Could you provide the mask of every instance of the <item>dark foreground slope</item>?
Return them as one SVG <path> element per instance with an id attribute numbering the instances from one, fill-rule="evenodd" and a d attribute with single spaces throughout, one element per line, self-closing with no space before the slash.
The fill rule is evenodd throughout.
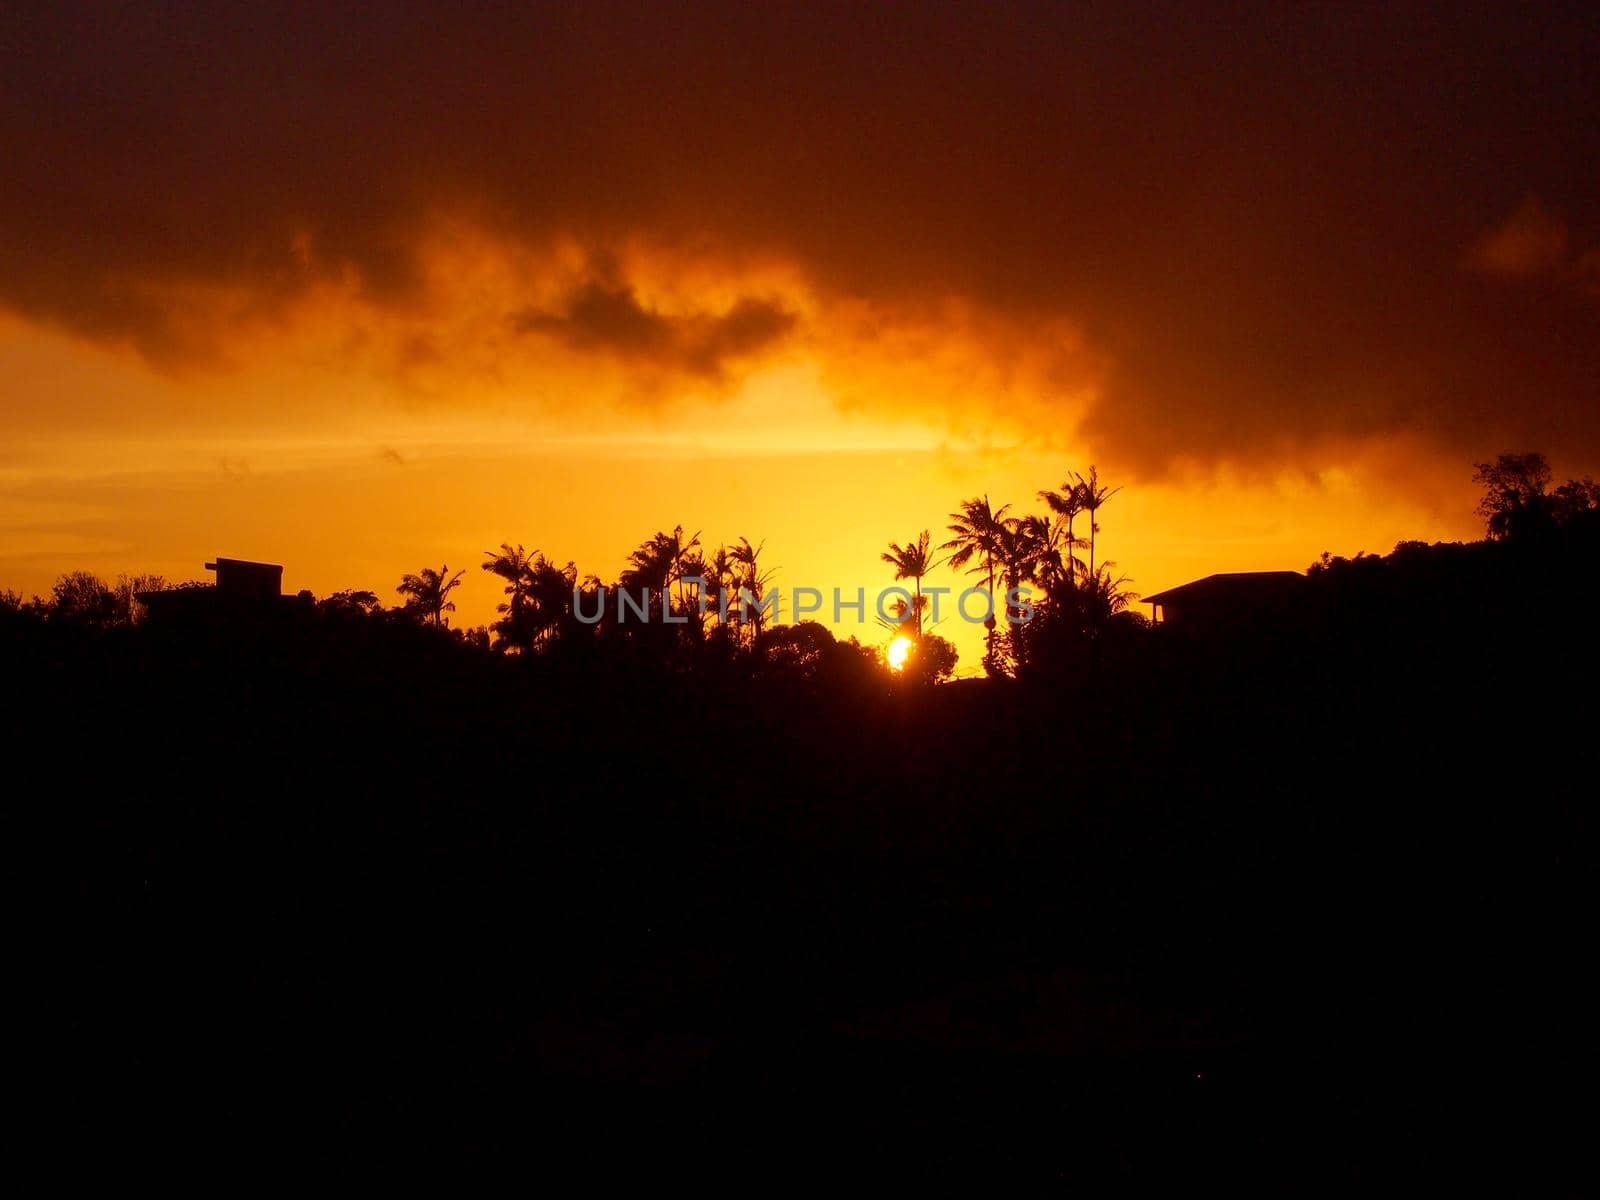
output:
<path id="1" fill-rule="evenodd" d="M 1111 632 L 1048 677 L 901 690 L 874 676 L 754 679 L 734 665 L 680 670 L 621 654 L 501 660 L 424 629 L 300 613 L 270 623 L 87 633 L 13 621 L 4 634 L 17 756 L 47 763 L 47 785 L 12 798 L 45 816 L 52 1084 L 39 1107 L 74 1163 L 169 1169 L 215 1159 L 245 1173 L 311 1160 L 365 1170 L 455 1159 L 512 1166 L 524 1176 L 785 1179 L 852 1166 L 886 1178 L 1209 1180 L 1291 1187 L 1505 1171 L 1535 1186 L 1573 1179 L 1591 1007 L 1581 983 L 1589 939 L 1578 887 L 1588 871 L 1595 651 L 1592 546 L 1574 537 L 1557 546 L 1418 549 L 1325 572 L 1295 611 L 1229 630 Z"/>

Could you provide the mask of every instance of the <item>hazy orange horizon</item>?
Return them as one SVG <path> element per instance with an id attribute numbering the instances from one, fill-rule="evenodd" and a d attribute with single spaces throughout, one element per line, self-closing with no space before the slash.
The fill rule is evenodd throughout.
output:
<path id="1" fill-rule="evenodd" d="M 1449 540 L 1479 537 L 1469 462 L 1393 480 L 1405 452 L 1346 451 L 1341 465 L 1249 475 L 1218 469 L 1175 479 L 1127 477 L 1089 451 L 1076 456 L 1036 438 L 964 446 L 946 422 L 841 408 L 802 363 L 753 373 L 733 395 L 662 418 L 624 419 L 588 431 L 566 419 L 527 420 L 486 405 L 478 409 L 374 406 L 356 421 L 347 405 L 332 422 L 309 412 L 281 431 L 241 417 L 155 435 L 133 428 L 68 431 L 14 440 L 2 468 L 0 585 L 43 595 L 62 571 L 84 568 L 106 577 L 149 571 L 174 580 L 208 577 L 201 564 L 218 555 L 280 562 L 286 591 L 366 588 L 393 605 L 400 575 L 427 566 L 467 567 L 452 623 L 460 628 L 493 622 L 502 582 L 477 567 L 500 542 L 520 543 L 609 580 L 622 571 L 627 553 L 658 531 L 681 524 L 711 548 L 745 537 L 762 544 L 788 611 L 792 588 L 816 587 L 830 599 L 821 618 L 839 634 L 882 646 L 892 636 L 874 622 L 870 600 L 894 580 L 880 553 L 928 528 L 937 544 L 959 500 L 984 493 L 1017 512 L 1044 511 L 1036 495 L 1097 461 L 1104 479 L 1123 489 L 1102 509 L 1098 553 L 1145 594 L 1219 570 L 1303 569 L 1322 552 L 1388 551 L 1400 539 Z M 163 378 L 131 357 L 74 345 L 56 335 L 15 327 L 0 338 L 0 364 L 38 356 L 59 361 L 64 381 L 76 370 L 147 390 L 176 411 L 211 392 L 233 395 L 258 386 L 247 370 L 192 379 Z M 951 617 L 937 631 L 958 644 L 962 675 L 980 672 L 982 629 Z M 833 587 L 869 596 L 865 622 L 829 620 Z M 926 583 L 960 589 L 974 582 L 941 566 Z"/>

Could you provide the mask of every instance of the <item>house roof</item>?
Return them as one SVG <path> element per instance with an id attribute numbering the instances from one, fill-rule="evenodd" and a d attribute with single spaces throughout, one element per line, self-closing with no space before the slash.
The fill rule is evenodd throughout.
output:
<path id="1" fill-rule="evenodd" d="M 283 570 L 282 565 L 248 560 L 241 560 L 219 556 L 215 561 L 204 563 L 205 569 L 214 571 L 229 570 L 241 570 L 246 573 L 263 575 L 273 573 L 281 574 Z"/>
<path id="2" fill-rule="evenodd" d="M 1295 571 L 1266 571 L 1262 572 L 1238 572 L 1214 574 L 1143 598 L 1142 602 L 1157 605 L 1226 596 L 1261 596 L 1282 594 L 1304 583 L 1305 576 Z"/>

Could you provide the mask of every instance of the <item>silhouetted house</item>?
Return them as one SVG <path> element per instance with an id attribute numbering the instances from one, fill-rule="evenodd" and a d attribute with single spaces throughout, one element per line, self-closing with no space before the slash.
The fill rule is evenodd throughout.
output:
<path id="1" fill-rule="evenodd" d="M 1152 621 L 1196 627 L 1212 627 L 1246 618 L 1261 616 L 1286 609 L 1295 599 L 1306 582 L 1306 576 L 1294 571 L 1217 573 L 1144 598 L 1152 607 Z"/>
<path id="2" fill-rule="evenodd" d="M 149 619 L 168 621 L 206 620 L 221 616 L 249 618 L 277 611 L 288 598 L 281 595 L 282 565 L 218 557 L 214 562 L 204 563 L 205 569 L 216 572 L 216 584 L 184 586 L 161 591 L 136 593 L 136 598 L 144 608 Z"/>
<path id="3" fill-rule="evenodd" d="M 216 588 L 219 595 L 231 598 L 265 600 L 278 597 L 281 593 L 281 580 L 283 567 L 279 565 L 218 557 L 217 561 L 205 563 L 205 569 L 217 573 Z"/>

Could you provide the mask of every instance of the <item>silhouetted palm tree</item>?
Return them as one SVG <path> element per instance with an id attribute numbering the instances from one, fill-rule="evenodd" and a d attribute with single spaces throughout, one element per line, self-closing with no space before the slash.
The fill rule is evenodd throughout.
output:
<path id="1" fill-rule="evenodd" d="M 1057 516 L 1062 518 L 1065 523 L 1065 535 L 1062 550 L 1066 576 L 1069 584 L 1075 582 L 1077 571 L 1080 564 L 1075 555 L 1076 548 L 1084 543 L 1074 535 L 1074 521 L 1083 510 L 1082 495 L 1077 484 L 1069 481 L 1062 485 L 1062 491 L 1042 491 L 1037 494 Z"/>
<path id="2" fill-rule="evenodd" d="M 1072 583 L 1072 570 L 1067 525 L 1062 519 L 1035 515 L 1030 515 L 1019 520 L 1019 533 L 1029 547 L 1029 553 L 1034 562 L 1033 575 L 1049 594 L 1053 595 Z"/>
<path id="3" fill-rule="evenodd" d="M 1079 584 L 1080 613 L 1086 627 L 1091 630 L 1102 628 L 1115 616 L 1127 610 L 1138 594 L 1127 590 L 1122 586 L 1132 581 L 1125 576 L 1118 576 L 1113 574 L 1114 562 L 1101 563 L 1096 573 L 1083 578 Z"/>
<path id="4" fill-rule="evenodd" d="M 528 626 L 526 611 L 534 561 L 541 558 L 538 551 L 528 552 L 519 544 L 502 543 L 498 552 L 485 551 L 487 561 L 481 564 L 482 569 L 492 572 L 506 581 L 505 593 L 509 600 L 497 606 L 497 611 L 506 614 L 505 620 L 498 624 L 503 640 L 527 648 L 532 637 L 527 636 Z"/>
<path id="5" fill-rule="evenodd" d="M 1037 579 L 1044 544 L 1040 539 L 1041 529 L 1047 533 L 1051 528 L 1051 523 L 1036 517 L 1000 519 L 995 532 L 995 558 L 1005 590 L 1006 637 L 1016 664 L 1019 668 L 1025 665 L 1026 647 L 1023 624 L 1019 621 L 1020 607 L 1011 603 L 1010 598 L 1013 592 Z"/>
<path id="6" fill-rule="evenodd" d="M 619 584 L 622 588 L 642 591 L 647 601 L 653 604 L 657 596 L 668 589 L 672 577 L 673 557 L 670 539 L 663 532 L 657 534 L 628 555 L 630 565 L 620 577 Z"/>
<path id="7" fill-rule="evenodd" d="M 734 586 L 748 593 L 754 606 L 750 622 L 750 640 L 752 645 L 762 632 L 764 591 L 772 572 L 762 570 L 759 565 L 759 558 L 765 543 L 753 546 L 746 537 L 741 537 L 738 544 L 730 549 L 729 557 L 741 570 Z M 742 627 L 744 609 L 737 596 L 734 607 Z"/>
<path id="8" fill-rule="evenodd" d="M 438 572 L 429 567 L 416 574 L 406 574 L 395 590 L 407 598 L 405 607 L 418 613 L 435 625 L 444 625 L 443 612 L 455 612 L 456 605 L 447 598 L 460 582 L 465 570 L 459 570 L 451 577 L 446 563 Z"/>
<path id="9" fill-rule="evenodd" d="M 677 525 L 671 534 L 659 532 L 629 555 L 630 569 L 624 573 L 621 583 L 623 587 L 645 589 L 652 602 L 657 595 L 669 592 L 675 582 L 679 584 L 679 609 L 686 607 L 682 587 L 683 573 L 691 551 L 700 545 L 698 532 L 685 540 L 683 526 Z"/>
<path id="10" fill-rule="evenodd" d="M 1092 464 L 1088 478 L 1074 472 L 1080 509 L 1088 513 L 1090 520 L 1090 532 L 1089 545 L 1090 549 L 1089 572 L 1091 577 L 1098 578 L 1095 556 L 1095 537 L 1099 530 L 1097 514 L 1102 505 L 1122 488 L 1107 488 L 1099 484 L 1096 467 Z"/>
<path id="11" fill-rule="evenodd" d="M 680 609 L 685 608 L 686 600 L 683 588 L 683 579 L 693 568 L 691 552 L 700 546 L 699 530 L 685 540 L 682 524 L 674 527 L 670 540 L 670 555 L 672 567 L 671 578 L 678 583 L 678 597 Z"/>
<path id="12" fill-rule="evenodd" d="M 896 569 L 894 578 L 898 580 L 910 578 L 914 581 L 915 593 L 912 608 L 916 638 L 920 639 L 922 635 L 922 623 L 923 601 L 920 591 L 920 580 L 938 563 L 930 553 L 930 532 L 925 530 L 912 542 L 903 547 L 896 543 L 890 543 L 889 551 L 881 555 L 882 560 Z"/>
<path id="13" fill-rule="evenodd" d="M 731 593 L 736 584 L 738 575 L 737 564 L 726 546 L 719 546 L 710 559 L 703 563 L 707 606 L 719 612 L 719 622 L 724 603 L 731 608 L 737 600 Z"/>
<path id="14" fill-rule="evenodd" d="M 961 511 L 951 514 L 952 524 L 947 527 L 955 536 L 941 545 L 940 549 L 949 552 L 949 564 L 957 570 L 967 568 L 969 573 L 985 576 L 991 599 L 991 612 L 985 623 L 987 631 L 986 666 L 993 671 L 998 671 L 998 660 L 995 655 L 995 635 L 996 623 L 993 600 L 999 533 L 1004 516 L 1010 506 L 1005 504 L 995 511 L 985 495 L 961 502 Z"/>
<path id="15" fill-rule="evenodd" d="M 577 579 L 577 567 L 570 560 L 563 568 L 541 555 L 535 557 L 529 565 L 527 621 L 532 630 L 534 642 L 546 640 L 565 624 L 572 613 L 573 595 Z"/>

